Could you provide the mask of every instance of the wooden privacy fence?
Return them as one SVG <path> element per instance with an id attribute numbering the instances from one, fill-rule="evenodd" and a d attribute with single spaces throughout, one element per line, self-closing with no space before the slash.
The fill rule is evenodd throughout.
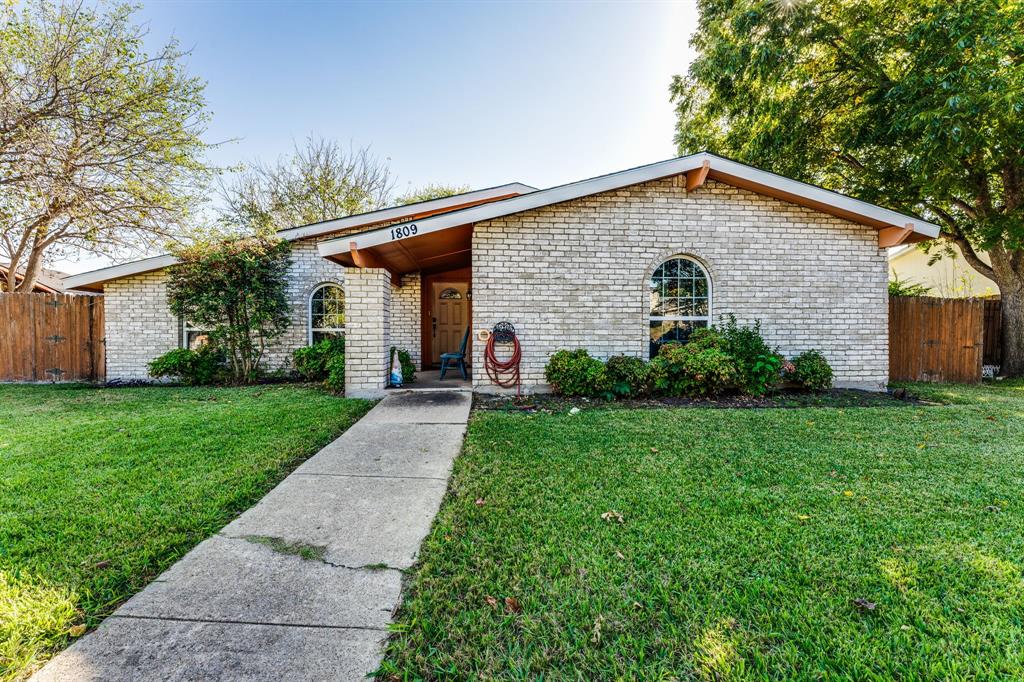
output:
<path id="1" fill-rule="evenodd" d="M 1001 344 L 1001 303 L 999 299 L 986 299 L 984 302 L 983 365 L 1000 365 L 1002 361 Z"/>
<path id="2" fill-rule="evenodd" d="M 998 302 L 975 299 L 948 299 L 925 297 L 889 297 L 889 355 L 891 380 L 971 383 L 981 381 L 982 365 L 992 357 L 998 357 L 999 345 L 999 313 Z"/>
<path id="3" fill-rule="evenodd" d="M 32 293 L 1 293 L 0 298 L 0 381 L 102 381 L 105 377 L 103 297 Z"/>

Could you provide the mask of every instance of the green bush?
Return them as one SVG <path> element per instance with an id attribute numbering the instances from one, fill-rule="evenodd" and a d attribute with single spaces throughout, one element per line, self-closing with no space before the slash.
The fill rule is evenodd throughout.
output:
<path id="1" fill-rule="evenodd" d="M 821 353 L 815 350 L 808 350 L 792 358 L 792 368 L 786 377 L 802 388 L 810 390 L 827 390 L 832 386 L 833 376 L 833 371 L 826 359 Z"/>
<path id="2" fill-rule="evenodd" d="M 411 383 L 415 381 L 415 366 L 408 351 L 392 346 L 390 350 L 390 356 L 389 367 L 394 358 L 395 353 L 397 352 L 403 380 L 403 384 Z"/>
<path id="3" fill-rule="evenodd" d="M 735 316 L 730 314 L 727 321 L 715 328 L 722 341 L 721 348 L 732 358 L 737 370 L 737 388 L 743 393 L 754 396 L 762 396 L 774 387 L 779 381 L 783 358 L 769 346 L 761 334 L 759 320 L 749 327 L 737 325 Z"/>
<path id="4" fill-rule="evenodd" d="M 604 363 L 591 357 L 585 349 L 570 350 L 560 350 L 554 353 L 545 367 L 545 377 L 555 392 L 566 397 L 591 397 L 610 393 L 610 386 Z"/>
<path id="5" fill-rule="evenodd" d="M 327 362 L 326 367 L 327 376 L 323 383 L 328 389 L 339 392 L 343 392 L 345 388 L 345 355 L 343 353 L 332 356 Z"/>
<path id="6" fill-rule="evenodd" d="M 329 337 L 309 346 L 297 349 L 293 353 L 293 361 L 296 371 L 308 381 L 324 381 L 329 375 L 328 365 L 331 359 L 338 356 L 344 357 L 345 349 L 345 341 L 343 337 Z"/>
<path id="7" fill-rule="evenodd" d="M 646 394 L 649 388 L 648 380 L 649 374 L 648 365 L 641 359 L 634 357 L 620 355 L 609 358 L 605 366 L 607 382 L 610 391 L 617 397 L 637 397 Z"/>
<path id="8" fill-rule="evenodd" d="M 171 378 L 187 386 L 209 385 L 224 382 L 226 378 L 226 357 L 224 352 L 212 344 L 206 344 L 195 350 L 181 348 L 170 351 L 154 359 L 148 366 L 150 376 L 157 378 Z"/>
<path id="9" fill-rule="evenodd" d="M 736 368 L 732 359 L 722 350 L 709 344 L 714 337 L 710 334 L 698 335 L 697 343 L 680 344 L 668 343 L 662 346 L 657 357 L 651 361 L 651 371 L 655 388 L 658 392 L 675 397 L 710 397 L 720 394 L 733 386 L 737 376 Z"/>
<path id="10" fill-rule="evenodd" d="M 723 350 L 726 348 L 726 341 L 718 329 L 711 327 L 694 329 L 690 334 L 685 344 L 676 344 L 679 345 L 685 345 L 697 350 L 704 350 L 713 348 Z"/>

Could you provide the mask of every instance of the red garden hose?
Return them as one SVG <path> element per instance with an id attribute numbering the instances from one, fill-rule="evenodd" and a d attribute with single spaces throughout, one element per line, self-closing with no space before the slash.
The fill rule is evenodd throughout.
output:
<path id="1" fill-rule="evenodd" d="M 485 369 L 492 383 L 504 388 L 516 387 L 518 396 L 521 391 L 520 363 L 521 357 L 521 347 L 516 335 L 511 335 L 511 341 L 513 348 L 511 356 L 506 360 L 498 360 L 495 351 L 497 334 L 492 334 L 488 340 L 484 355 Z"/>

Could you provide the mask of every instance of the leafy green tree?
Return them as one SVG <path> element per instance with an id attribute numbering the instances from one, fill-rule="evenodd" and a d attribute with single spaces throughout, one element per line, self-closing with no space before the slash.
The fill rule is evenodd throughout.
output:
<path id="1" fill-rule="evenodd" d="M 412 190 L 396 199 L 396 205 L 405 205 L 452 196 L 470 191 L 470 187 L 466 185 L 455 185 L 435 184 L 431 183 L 419 188 Z"/>
<path id="2" fill-rule="evenodd" d="M 681 153 L 707 149 L 904 211 L 918 211 L 943 226 L 943 238 L 959 245 L 969 265 L 998 284 L 1002 298 L 1004 345 L 1003 375 L 1024 375 L 1024 2 L 1009 0 L 699 0 L 700 22 L 692 42 L 699 53 L 686 76 L 675 76 L 671 88 L 678 115 L 676 138 Z M 977 257 L 980 250 L 989 251 L 991 267 Z"/>
<path id="3" fill-rule="evenodd" d="M 152 55 L 144 49 L 145 30 L 133 23 L 133 7 L 122 4 L 93 4 L 27 0 L 23 4 L 0 1 L 0 255 L 10 262 L 11 270 L 26 272 L 18 290 L 30 291 L 45 261 L 68 251 L 83 250 L 117 257 L 127 251 L 143 251 L 188 232 L 189 220 L 210 176 L 205 156 L 208 146 L 200 139 L 208 124 L 203 82 L 186 74 L 183 51 L 172 41 Z"/>
<path id="4" fill-rule="evenodd" d="M 267 236 L 223 240 L 218 242 L 201 242 L 173 251 L 179 262 L 168 269 L 168 300 L 171 311 L 176 315 L 209 332 L 210 342 L 222 348 L 226 352 L 232 374 L 236 382 L 251 382 L 258 377 L 262 358 L 268 343 L 281 336 L 290 325 L 286 293 L 290 263 L 290 244 L 284 240 Z"/>
<path id="5" fill-rule="evenodd" d="M 389 200 L 394 184 L 387 161 L 377 158 L 366 148 L 345 150 L 334 141 L 310 136 L 303 145 L 295 144 L 293 153 L 272 163 L 256 161 L 244 165 L 238 173 L 220 183 L 220 194 L 224 204 L 221 214 L 221 224 L 238 232 L 253 233 L 267 232 L 339 218 L 382 208 Z"/>

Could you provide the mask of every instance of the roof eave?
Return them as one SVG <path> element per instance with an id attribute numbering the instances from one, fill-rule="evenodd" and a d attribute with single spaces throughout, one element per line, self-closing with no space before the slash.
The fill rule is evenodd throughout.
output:
<path id="1" fill-rule="evenodd" d="M 919 218 L 894 211 L 835 192 L 762 170 L 706 152 L 695 154 L 514 197 L 421 219 L 392 224 L 385 229 L 378 229 L 325 241 L 318 244 L 319 253 L 326 258 L 336 257 L 354 248 L 365 249 L 406 238 L 407 228 L 415 228 L 413 235 L 420 235 L 501 217 L 633 185 L 697 171 L 700 185 L 707 176 L 727 183 L 761 188 L 752 190 L 778 197 L 783 200 L 799 203 L 879 229 L 893 227 L 910 231 L 903 237 L 905 242 L 936 238 L 941 228 Z"/>

